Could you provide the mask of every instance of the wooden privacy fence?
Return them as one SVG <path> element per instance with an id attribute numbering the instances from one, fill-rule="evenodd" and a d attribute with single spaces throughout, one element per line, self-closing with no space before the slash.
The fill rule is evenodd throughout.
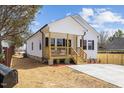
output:
<path id="1" fill-rule="evenodd" d="M 113 64 L 124 65 L 124 52 L 119 52 L 115 51 L 117 52 L 113 51 L 115 52 L 111 51 L 113 52 L 108 51 L 106 52 L 98 52 L 97 58 L 99 63 L 104 64 Z"/>

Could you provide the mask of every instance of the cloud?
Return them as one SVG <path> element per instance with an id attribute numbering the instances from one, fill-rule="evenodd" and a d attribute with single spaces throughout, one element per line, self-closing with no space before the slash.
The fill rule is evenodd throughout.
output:
<path id="1" fill-rule="evenodd" d="M 106 11 L 107 10 L 112 10 L 109 8 L 96 8 L 93 10 L 97 13 L 101 13 Z"/>
<path id="2" fill-rule="evenodd" d="M 119 23 L 124 24 L 124 20 L 121 15 L 120 15 L 116 13 L 114 13 L 110 11 L 105 11 L 100 13 L 99 13 L 95 16 L 94 17 L 94 23 L 100 24 L 109 23 Z"/>
<path id="3" fill-rule="evenodd" d="M 111 35 L 116 31 L 119 29 L 117 26 L 117 28 L 112 26 L 114 25 L 113 24 L 117 23 L 119 25 L 124 25 L 124 19 L 122 15 L 121 14 L 121 13 L 114 12 L 109 8 L 82 8 L 80 12 L 79 13 L 82 17 L 83 18 L 93 27 L 98 31 L 108 31 L 109 35 Z M 120 28 L 120 29 L 124 30 L 122 29 L 124 28 Z M 109 27 L 110 26 L 112 27 Z"/>
<path id="4" fill-rule="evenodd" d="M 85 19 L 85 20 L 90 21 L 90 18 L 88 17 L 93 16 L 94 16 L 94 12 L 93 9 L 89 8 L 82 8 L 81 12 L 78 13 Z"/>
<path id="5" fill-rule="evenodd" d="M 87 21 L 91 22 L 92 20 L 92 23 L 100 24 L 109 23 L 119 23 L 124 24 L 124 19 L 121 14 L 113 12 L 108 8 L 94 8 L 96 9 L 88 8 L 82 8 L 81 12 L 78 13 Z"/>
<path id="6" fill-rule="evenodd" d="M 40 26 L 40 22 L 36 21 L 32 21 L 30 27 L 30 29 L 34 32 L 40 29 L 41 25 Z"/>
<path id="7" fill-rule="evenodd" d="M 39 26 L 41 24 L 37 21 L 32 21 L 32 23 L 30 24 L 37 26 Z"/>
<path id="8" fill-rule="evenodd" d="M 70 12 L 65 15 L 68 16 L 72 14 Z"/>

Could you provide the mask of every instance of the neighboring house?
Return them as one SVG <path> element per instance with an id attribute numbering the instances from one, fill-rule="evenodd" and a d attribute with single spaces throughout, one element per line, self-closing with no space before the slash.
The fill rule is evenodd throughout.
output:
<path id="1" fill-rule="evenodd" d="M 2 41 L 2 47 L 9 47 L 11 45 L 7 44 L 9 43 L 3 40 Z"/>
<path id="2" fill-rule="evenodd" d="M 28 56 L 39 60 L 44 60 L 44 59 L 48 60 L 48 64 L 50 65 L 54 64 L 54 61 L 55 59 L 58 64 L 62 58 L 65 61 L 63 62 L 68 63 L 72 60 L 77 64 L 81 64 L 88 59 L 92 59 L 90 58 L 96 59 L 97 57 L 97 50 L 98 36 L 99 36 L 98 32 L 96 32 L 94 28 L 89 25 L 81 16 L 77 15 L 72 15 L 74 16 L 68 16 L 64 18 L 51 23 L 47 24 L 44 26 L 38 31 L 27 39 L 27 47 L 26 51 Z"/>
<path id="3" fill-rule="evenodd" d="M 124 50 L 124 38 L 115 38 L 112 42 L 107 44 L 106 46 L 106 50 L 114 51 L 117 50 Z"/>

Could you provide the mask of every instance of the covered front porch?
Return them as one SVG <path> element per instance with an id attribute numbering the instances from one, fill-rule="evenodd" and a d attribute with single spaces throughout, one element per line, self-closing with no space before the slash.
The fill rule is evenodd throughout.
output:
<path id="1" fill-rule="evenodd" d="M 44 33 L 43 36 L 43 41 L 44 39 L 43 46 L 43 53 L 44 57 L 48 59 L 48 63 L 49 65 L 53 65 L 54 64 L 54 60 L 57 60 L 57 63 L 60 63 L 60 60 L 63 59 L 64 59 L 64 63 L 65 63 L 69 64 L 71 59 L 72 60 L 74 60 L 72 61 L 76 64 L 83 64 L 84 62 L 84 60 L 85 62 L 87 58 L 87 54 L 83 51 L 83 35 L 79 35 L 64 33 L 50 32 L 46 32 L 48 33 Z"/>

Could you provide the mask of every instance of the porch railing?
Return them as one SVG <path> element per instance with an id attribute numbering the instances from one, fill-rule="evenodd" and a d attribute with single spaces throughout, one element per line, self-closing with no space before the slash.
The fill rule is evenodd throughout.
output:
<path id="1" fill-rule="evenodd" d="M 52 47 L 51 48 L 51 55 L 52 57 L 57 56 L 65 56 L 67 53 L 67 47 L 60 47 L 62 46 L 58 47 L 59 46 L 55 47 L 56 46 Z"/>
<path id="2" fill-rule="evenodd" d="M 86 60 L 87 59 L 87 55 L 81 47 L 77 47 L 77 51 L 80 56 L 81 57 Z"/>
<path id="3" fill-rule="evenodd" d="M 74 48 L 71 47 L 70 49 L 71 51 L 71 53 L 70 53 L 75 63 L 77 64 L 79 60 L 79 55 Z"/>
<path id="4" fill-rule="evenodd" d="M 57 46 L 53 46 L 49 47 L 51 48 L 50 52 L 51 50 L 50 57 L 66 57 L 64 56 L 68 57 L 72 57 L 72 58 L 76 64 L 78 64 L 80 60 L 81 61 L 86 60 L 87 59 L 87 55 L 80 46 L 79 48 L 78 46 L 77 50 L 71 47 Z M 49 59 L 49 48 L 45 48 L 47 49 L 45 54 L 46 54 Z"/>

